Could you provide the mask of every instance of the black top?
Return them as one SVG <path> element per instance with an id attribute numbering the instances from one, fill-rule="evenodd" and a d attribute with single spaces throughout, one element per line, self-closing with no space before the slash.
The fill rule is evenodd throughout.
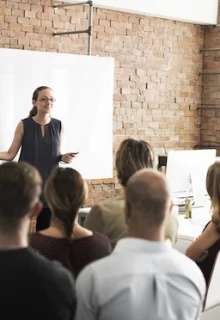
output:
<path id="1" fill-rule="evenodd" d="M 213 246 L 208 249 L 208 255 L 206 259 L 201 262 L 196 262 L 197 264 L 200 268 L 203 274 L 206 281 L 206 285 L 210 284 L 209 283 L 210 278 L 215 261 L 217 255 L 220 249 L 220 240 L 218 240 Z M 207 228 L 210 222 L 208 222 L 203 231 Z M 219 232 L 218 229 L 217 231 Z"/>
<path id="2" fill-rule="evenodd" d="M 22 141 L 21 150 L 19 161 L 24 161 L 29 163 L 35 166 L 39 171 L 43 180 L 43 188 L 45 183 L 45 182 L 53 169 L 58 166 L 59 147 L 60 143 L 61 125 L 61 121 L 60 121 L 51 117 L 51 121 L 45 126 L 45 132 L 44 137 L 42 134 L 41 125 L 34 121 L 33 118 L 30 117 L 22 120 L 24 129 L 24 133 Z M 41 199 L 44 207 L 48 207 L 47 206 L 42 195 Z"/>
<path id="3" fill-rule="evenodd" d="M 21 249 L 0 251 L 0 280 L 1 288 L 0 292 L 1 310 L 1 320 L 13 320 L 17 319 L 28 320 L 74 320 L 76 305 L 75 284 L 72 275 L 57 262 L 51 262 L 30 249 L 25 248 Z"/>
<path id="4" fill-rule="evenodd" d="M 62 263 L 63 265 L 68 267 L 73 273 L 76 278 L 80 271 L 87 265 L 92 262 L 101 258 L 105 257 L 111 253 L 111 248 L 110 243 L 107 237 L 103 235 L 98 233 L 94 233 L 93 235 L 78 239 L 73 239 L 70 244 L 66 239 L 51 238 L 53 237 L 46 236 L 40 233 L 31 233 L 29 242 L 31 247 L 36 250 L 47 258 L 51 260 L 56 260 Z M 66 259 L 68 258 L 70 265 L 66 264 Z"/>

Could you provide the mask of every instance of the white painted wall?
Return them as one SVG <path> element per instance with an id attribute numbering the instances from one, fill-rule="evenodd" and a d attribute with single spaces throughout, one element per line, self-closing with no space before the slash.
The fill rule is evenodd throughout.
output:
<path id="1" fill-rule="evenodd" d="M 218 4 L 218 0 L 94 0 L 93 2 L 94 6 L 108 9 L 139 14 L 148 16 L 159 17 L 173 20 L 182 21 L 198 24 L 216 24 L 217 20 Z M 64 2 L 72 3 L 83 2 L 78 0 L 67 0 Z"/>

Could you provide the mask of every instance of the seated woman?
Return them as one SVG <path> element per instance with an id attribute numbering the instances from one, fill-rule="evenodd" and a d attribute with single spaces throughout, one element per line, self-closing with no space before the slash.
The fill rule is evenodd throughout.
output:
<path id="1" fill-rule="evenodd" d="M 216 162 L 210 166 L 207 173 L 206 182 L 206 188 L 211 200 L 212 219 L 205 227 L 202 234 L 189 246 L 186 252 L 186 255 L 196 262 L 202 271 L 206 281 L 207 286 L 208 285 L 215 260 L 217 254 L 220 249 L 220 162 Z"/>
<path id="2" fill-rule="evenodd" d="M 80 174 L 75 170 L 71 168 L 57 168 L 52 173 L 46 183 L 44 192 L 45 194 L 45 198 L 52 213 L 51 223 L 49 228 L 37 233 L 32 233 L 30 236 L 30 246 L 51 260 L 58 260 L 65 266 L 72 271 L 76 278 L 81 269 L 91 262 L 106 256 L 111 253 L 111 247 L 108 238 L 105 236 L 94 232 L 94 233 L 82 227 L 78 223 L 77 214 L 80 208 L 85 202 L 87 195 L 87 188 L 85 183 Z"/>
<path id="3" fill-rule="evenodd" d="M 124 211 L 125 201 L 123 191 L 121 195 L 114 198 L 110 198 L 93 206 L 85 221 L 84 226 L 85 227 L 95 232 L 99 232 L 107 236 L 111 243 L 112 248 L 116 245 L 117 241 L 126 236 L 127 232 L 127 226 L 124 217 Z M 125 187 L 129 178 L 139 170 L 146 168 L 154 168 L 156 163 L 153 150 L 149 144 L 142 140 L 137 140 L 130 138 L 123 141 L 120 145 L 118 150 L 117 150 L 115 163 L 117 175 L 119 182 L 123 188 Z M 168 218 L 166 225 L 166 238 L 170 240 L 173 244 L 177 241 L 178 221 L 172 214 Z"/>

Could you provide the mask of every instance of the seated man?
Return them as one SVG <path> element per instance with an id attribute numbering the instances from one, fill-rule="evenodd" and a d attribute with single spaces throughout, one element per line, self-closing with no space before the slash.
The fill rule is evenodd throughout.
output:
<path id="1" fill-rule="evenodd" d="M 49 261 L 28 248 L 28 236 L 31 219 L 39 213 L 42 207 L 39 198 L 41 191 L 42 182 L 37 170 L 30 165 L 22 162 L 16 163 L 14 161 L 0 165 L 0 278 L 1 290 L 0 294 L 1 308 L 1 318 L 5 320 L 12 320 L 16 319 L 29 320 L 47 320 L 51 319 L 56 320 L 69 320 L 74 319 L 76 305 L 75 288 L 74 282 L 70 273 L 59 264 L 54 262 Z"/>
<path id="2" fill-rule="evenodd" d="M 94 232 L 98 232 L 106 235 L 109 239 L 113 248 L 119 239 L 123 238 L 127 232 L 127 227 L 124 218 L 124 195 L 122 195 L 117 197 L 108 199 L 100 203 L 93 206 L 85 221 L 84 226 Z M 123 141 L 120 146 L 116 154 L 116 169 L 118 178 L 121 185 L 125 188 L 129 178 L 137 171 L 141 169 L 154 167 L 154 154 L 152 148 L 147 142 L 140 140 L 135 140 L 130 138 Z M 165 237 L 171 240 L 172 244 L 176 243 L 177 237 L 178 225 L 178 221 L 174 216 L 170 215 L 167 220 L 166 224 Z"/>
<path id="3" fill-rule="evenodd" d="M 163 319 L 198 320 L 202 308 L 206 288 L 204 278 L 198 266 L 189 258 L 172 248 L 170 242 L 165 240 L 165 228 L 172 206 L 168 189 L 165 178 L 161 173 L 148 169 L 144 169 L 134 174 L 128 181 L 125 190 L 125 216 L 128 227 L 127 238 L 119 240 L 112 254 L 105 258 L 86 267 L 80 274 L 76 283 L 77 299 L 77 311 L 76 320 L 96 320 L 110 320 L 114 319 L 127 320 L 143 320 L 148 319 L 159 320 Z"/>

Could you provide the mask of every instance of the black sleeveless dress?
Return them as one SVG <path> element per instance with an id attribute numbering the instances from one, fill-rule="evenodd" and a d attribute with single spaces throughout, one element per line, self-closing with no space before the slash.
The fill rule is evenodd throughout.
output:
<path id="1" fill-rule="evenodd" d="M 19 161 L 24 161 L 29 163 L 37 168 L 41 175 L 43 182 L 43 187 L 52 170 L 58 166 L 59 146 L 60 142 L 61 126 L 61 121 L 51 117 L 51 121 L 45 126 L 45 132 L 44 137 L 42 134 L 41 125 L 34 121 L 32 117 L 27 118 L 22 120 L 24 129 L 24 132 L 21 147 L 21 151 Z M 43 204 L 44 209 L 48 207 L 42 192 L 41 196 L 41 200 Z M 47 210 L 43 210 L 38 219 L 40 219 L 41 214 L 43 214 Z M 42 229 L 40 226 L 38 230 Z M 42 215 L 41 219 L 44 217 Z"/>
<path id="2" fill-rule="evenodd" d="M 206 259 L 200 262 L 196 262 L 203 274 L 206 282 L 207 287 L 208 286 L 212 272 L 215 261 L 217 255 L 220 250 L 220 240 L 218 240 L 213 246 L 208 249 L 208 255 Z M 203 231 L 207 228 L 211 221 L 209 221 L 204 228 Z M 220 233 L 219 231 L 220 231 L 218 227 L 216 232 Z M 213 220 L 212 221 L 215 223 Z"/>

